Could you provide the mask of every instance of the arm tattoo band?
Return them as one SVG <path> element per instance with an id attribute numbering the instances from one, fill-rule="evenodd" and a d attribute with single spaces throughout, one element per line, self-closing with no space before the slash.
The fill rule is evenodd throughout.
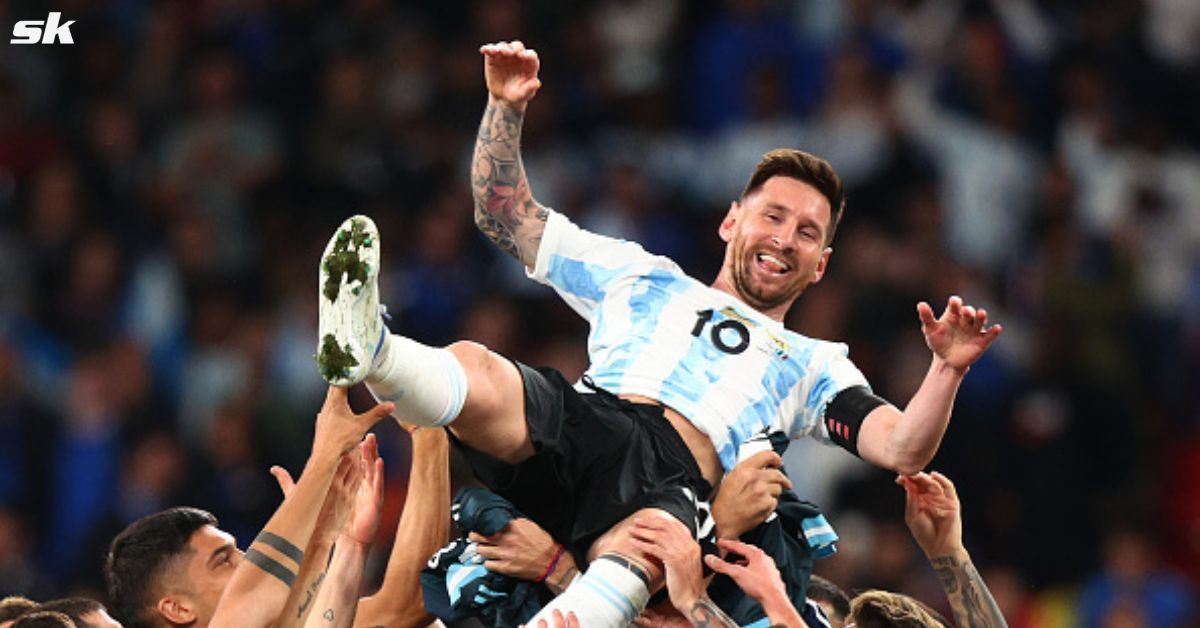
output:
<path id="1" fill-rule="evenodd" d="M 293 560 L 299 565 L 303 560 L 304 552 L 286 539 L 273 533 L 263 530 L 255 540 L 275 549 L 285 556 Z"/>
<path id="2" fill-rule="evenodd" d="M 275 577 L 290 587 L 294 585 L 296 578 L 296 574 L 272 558 L 252 548 L 245 553 L 245 559 L 269 574 Z"/>

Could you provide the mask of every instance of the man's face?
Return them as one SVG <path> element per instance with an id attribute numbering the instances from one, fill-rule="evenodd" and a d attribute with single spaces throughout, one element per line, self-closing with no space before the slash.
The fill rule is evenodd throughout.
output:
<path id="1" fill-rule="evenodd" d="M 194 626 L 201 627 L 206 626 L 212 617 L 222 594 L 242 558 L 242 553 L 237 549 L 234 538 L 229 534 L 209 524 L 194 532 L 189 542 L 190 552 L 182 557 L 185 577 L 179 597 L 186 602 L 195 618 Z"/>
<path id="2" fill-rule="evenodd" d="M 810 284 L 819 281 L 823 275 L 831 250 L 825 245 L 831 218 L 831 209 L 828 200 L 811 185 L 789 177 L 777 176 L 766 181 L 762 187 L 739 203 L 734 203 L 720 228 L 720 235 L 727 243 L 725 264 L 735 289 L 743 300 L 760 311 L 790 304 Z"/>

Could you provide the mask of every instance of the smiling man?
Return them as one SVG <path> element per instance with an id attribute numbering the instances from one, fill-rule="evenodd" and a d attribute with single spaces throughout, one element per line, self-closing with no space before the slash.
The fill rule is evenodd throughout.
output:
<path id="1" fill-rule="evenodd" d="M 727 244 L 722 268 L 711 286 L 689 277 L 672 260 L 650 254 L 639 245 L 587 232 L 533 199 L 520 157 L 519 140 L 525 109 L 540 87 L 538 54 L 515 41 L 481 47 L 489 99 L 476 141 L 472 172 L 476 223 L 484 234 L 526 266 L 530 278 L 554 288 L 569 306 L 589 321 L 589 370 L 576 388 L 556 371 L 520 365 L 470 342 L 437 349 L 385 331 L 378 305 L 379 237 L 367 217 L 353 217 L 335 234 L 322 258 L 319 363 L 330 384 L 347 387 L 363 380 L 378 398 L 395 402 L 397 417 L 423 425 L 447 427 L 479 478 L 591 564 L 588 571 L 542 612 L 547 619 L 554 608 L 578 611 L 582 626 L 616 626 L 630 623 L 663 580 L 662 568 L 630 543 L 631 521 L 638 514 L 676 517 L 700 537 L 711 531 L 704 501 L 723 474 L 772 435 L 809 436 L 842 446 L 873 464 L 902 473 L 916 473 L 931 460 L 947 427 L 955 394 L 965 373 L 1001 332 L 987 323 L 987 315 L 952 298 L 940 319 L 925 302 L 916 307 L 933 362 L 921 387 L 903 411 L 873 395 L 843 344 L 809 338 L 782 327 L 785 313 L 808 286 L 821 280 L 833 250 L 829 247 L 844 208 L 843 186 L 828 162 L 802 151 L 785 149 L 768 152 L 752 174 L 741 198 L 732 203 L 717 232 Z"/>

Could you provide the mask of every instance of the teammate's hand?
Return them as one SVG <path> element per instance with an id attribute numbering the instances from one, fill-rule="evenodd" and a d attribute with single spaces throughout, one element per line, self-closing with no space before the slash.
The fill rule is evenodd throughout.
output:
<path id="1" fill-rule="evenodd" d="M 553 610 L 550 624 L 544 619 L 539 619 L 535 628 L 581 628 L 578 619 L 573 611 L 569 611 L 565 617 L 560 610 Z"/>
<path id="2" fill-rule="evenodd" d="M 730 577 L 744 592 L 765 607 L 775 598 L 787 598 L 785 587 L 775 562 L 759 548 L 735 540 L 719 539 L 717 543 L 720 549 L 740 556 L 744 559 L 738 562 L 730 562 L 714 555 L 704 556 L 704 562 L 712 570 Z"/>
<path id="3" fill-rule="evenodd" d="M 379 403 L 363 414 L 356 414 L 350 409 L 346 388 L 330 385 L 324 404 L 317 417 L 311 458 L 317 460 L 333 460 L 359 445 L 368 429 L 389 415 L 395 409 L 392 402 Z"/>
<path id="4" fill-rule="evenodd" d="M 961 298 L 953 296 L 948 299 L 947 307 L 940 318 L 935 318 L 932 308 L 925 302 L 918 303 L 917 310 L 927 345 L 936 357 L 944 361 L 946 365 L 960 372 L 965 372 L 987 349 L 1003 330 L 1000 325 L 987 326 L 987 312 L 964 304 Z"/>
<path id="5" fill-rule="evenodd" d="M 781 472 L 782 458 L 774 451 L 766 450 L 752 456 L 741 462 L 723 478 L 715 497 L 712 509 L 719 537 L 735 539 L 762 523 L 774 512 L 778 505 L 778 500 L 783 490 L 792 488 L 791 481 Z"/>
<path id="6" fill-rule="evenodd" d="M 669 603 L 661 603 L 657 606 L 647 606 L 632 624 L 638 628 L 690 628 L 693 624 Z"/>
<path id="7" fill-rule="evenodd" d="M 486 559 L 484 565 L 488 570 L 523 580 L 534 580 L 544 573 L 552 560 L 557 549 L 554 539 L 534 522 L 526 518 L 512 519 L 504 529 L 494 535 L 486 536 L 473 532 L 468 535 L 468 540 L 478 543 L 478 553 Z M 565 551 L 554 571 L 562 570 L 565 565 L 562 561 L 566 560 L 574 564 Z"/>
<path id="8" fill-rule="evenodd" d="M 361 471 L 359 467 L 359 453 L 357 449 L 342 454 L 332 480 L 318 515 L 314 529 L 314 535 L 318 535 L 332 543 L 343 529 L 350 515 L 353 505 L 354 496 L 361 481 Z"/>
<path id="9" fill-rule="evenodd" d="M 484 69 L 486 85 L 490 95 L 497 100 L 522 107 L 532 99 L 541 85 L 538 75 L 540 63 L 537 53 L 531 49 L 526 49 L 523 43 L 519 41 L 485 44 L 479 49 L 484 58 Z"/>
<path id="10" fill-rule="evenodd" d="M 286 469 L 277 465 L 273 465 L 269 470 L 272 477 L 276 480 L 285 499 L 289 496 L 294 489 L 295 485 L 295 481 Z"/>
<path id="11" fill-rule="evenodd" d="M 674 516 L 664 515 L 647 515 L 636 518 L 630 531 L 632 545 L 645 554 L 663 562 L 669 596 L 675 608 L 686 615 L 698 600 L 706 595 L 703 578 L 700 547 L 687 527 Z"/>
<path id="12" fill-rule="evenodd" d="M 965 551 L 962 541 L 962 527 L 960 505 L 953 483 L 945 476 L 937 472 L 930 474 L 922 472 L 914 475 L 897 477 L 896 482 L 904 488 L 906 493 L 905 520 L 915 540 L 929 559 L 952 556 Z"/>
<path id="13" fill-rule="evenodd" d="M 351 513 L 342 533 L 345 537 L 367 547 L 374 539 L 382 511 L 384 499 L 384 460 L 379 457 L 375 434 L 368 434 L 356 452 L 349 452 L 353 456 L 357 453 L 356 472 L 360 475 L 353 501 Z"/>

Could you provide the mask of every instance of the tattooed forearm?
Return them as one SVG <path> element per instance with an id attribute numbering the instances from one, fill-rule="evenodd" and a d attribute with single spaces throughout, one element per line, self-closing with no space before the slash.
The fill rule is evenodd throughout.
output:
<path id="1" fill-rule="evenodd" d="M 471 174 L 472 190 L 475 203 L 475 221 L 480 230 L 503 250 L 530 266 L 536 261 L 536 253 L 549 211 L 533 199 L 520 156 L 520 136 L 524 112 L 507 105 L 490 102 L 485 110 L 476 141 Z"/>
<path id="2" fill-rule="evenodd" d="M 1007 624 L 997 605 L 978 572 L 970 560 L 953 557 L 932 558 L 931 562 L 954 611 L 957 625 L 967 628 L 1007 628 Z"/>
<path id="3" fill-rule="evenodd" d="M 690 620 L 693 626 L 698 628 L 715 627 L 731 627 L 736 628 L 737 624 L 717 607 L 710 599 L 703 598 L 696 601 L 693 605 L 688 614 Z"/>
<path id="4" fill-rule="evenodd" d="M 297 619 L 302 619 L 310 606 L 325 577 L 325 572 L 320 572 L 306 590 L 304 600 L 297 608 Z"/>
<path id="5" fill-rule="evenodd" d="M 556 577 L 550 578 L 545 581 L 547 586 L 555 595 L 560 594 L 572 583 L 579 572 L 578 567 L 571 565 L 562 570 L 561 575 L 556 574 Z"/>

